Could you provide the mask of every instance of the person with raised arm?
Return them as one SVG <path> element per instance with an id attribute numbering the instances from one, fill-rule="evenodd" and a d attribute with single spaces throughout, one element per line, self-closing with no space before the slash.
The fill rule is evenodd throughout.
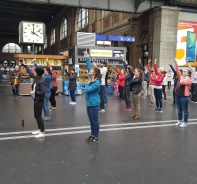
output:
<path id="1" fill-rule="evenodd" d="M 162 67 L 158 68 L 157 61 L 157 59 L 155 59 L 154 70 L 155 70 L 156 78 L 155 76 L 154 88 L 154 92 L 156 103 L 156 107 L 155 112 L 163 112 L 162 107 L 162 82 L 165 76 L 164 72 L 164 68 Z"/>
<path id="2" fill-rule="evenodd" d="M 176 71 L 178 79 L 177 84 L 175 90 L 175 101 L 178 112 L 178 121 L 175 125 L 175 126 L 186 127 L 188 122 L 189 114 L 188 109 L 189 101 L 189 97 L 190 93 L 189 90 L 192 83 L 192 80 L 190 79 L 191 75 L 191 71 L 187 69 L 183 71 L 183 72 L 182 76 L 176 59 L 174 59 Z M 184 120 L 183 117 L 183 113 L 184 115 Z"/>
<path id="3" fill-rule="evenodd" d="M 100 126 L 99 123 L 98 116 L 100 105 L 100 98 L 99 91 L 100 93 L 101 80 L 102 76 L 99 68 L 91 64 L 91 61 L 87 51 L 88 50 L 84 51 L 84 55 L 86 58 L 86 64 L 87 68 L 90 78 L 89 82 L 87 83 L 85 87 L 86 97 L 86 103 L 87 113 L 90 123 L 91 131 L 91 135 L 84 141 L 87 143 L 94 143 L 98 142 L 99 130 Z"/>

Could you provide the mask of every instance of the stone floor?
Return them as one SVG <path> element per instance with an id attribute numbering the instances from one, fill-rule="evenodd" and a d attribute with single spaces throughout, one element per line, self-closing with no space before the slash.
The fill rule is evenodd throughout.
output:
<path id="1" fill-rule="evenodd" d="M 173 126 L 177 119 L 177 111 L 175 107 L 170 105 L 172 101 L 171 96 L 171 91 L 168 91 L 168 99 L 164 103 L 163 113 L 154 113 L 154 107 L 148 106 L 148 99 L 141 99 L 141 120 L 135 121 L 128 119 L 132 112 L 123 111 L 124 104 L 118 104 L 116 96 L 109 96 L 109 103 L 106 107 L 106 112 L 99 115 L 101 127 L 99 139 L 99 143 L 95 144 L 88 144 L 83 141 L 90 135 L 89 121 L 86 114 L 85 95 L 77 96 L 77 106 L 72 106 L 68 105 L 70 99 L 66 96 L 57 96 L 57 110 L 51 112 L 51 121 L 45 123 L 46 133 L 46 137 L 42 139 L 36 139 L 31 135 L 31 131 L 37 128 L 35 120 L 33 116 L 33 102 L 30 96 L 14 99 L 11 93 L 11 86 L 4 85 L 0 85 L 0 156 L 1 164 L 0 171 L 1 175 L 0 180 L 0 184 L 94 184 L 187 184 L 197 184 L 197 166 L 196 162 L 197 148 L 197 122 L 196 120 L 197 104 L 191 103 L 189 108 L 190 114 L 190 118 L 189 125 L 183 129 Z M 21 126 L 21 120 L 24 120 L 24 126 Z"/>

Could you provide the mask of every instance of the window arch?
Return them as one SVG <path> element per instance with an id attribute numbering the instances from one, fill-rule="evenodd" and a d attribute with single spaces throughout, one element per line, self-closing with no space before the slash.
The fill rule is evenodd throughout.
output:
<path id="1" fill-rule="evenodd" d="M 52 46 L 55 42 L 55 28 L 52 28 L 51 35 L 51 44 Z"/>
<path id="2" fill-rule="evenodd" d="M 61 25 L 61 30 L 60 28 L 61 31 L 60 36 L 60 40 L 61 40 L 67 37 L 67 20 L 68 19 L 64 18 Z"/>
<path id="3" fill-rule="evenodd" d="M 78 30 L 82 29 L 86 26 L 88 25 L 88 9 L 81 8 L 79 11 L 78 16 L 78 20 L 77 24 L 78 26 Z"/>
<path id="4" fill-rule="evenodd" d="M 21 53 L 21 48 L 19 47 L 20 46 L 14 43 L 9 43 L 5 45 L 2 50 L 2 53 Z"/>

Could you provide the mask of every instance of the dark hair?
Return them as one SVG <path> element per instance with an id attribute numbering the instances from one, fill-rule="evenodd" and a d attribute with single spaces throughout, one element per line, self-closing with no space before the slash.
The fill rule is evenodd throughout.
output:
<path id="1" fill-rule="evenodd" d="M 167 74 L 167 72 L 165 71 L 162 73 Z"/>
<path id="2" fill-rule="evenodd" d="M 73 68 L 70 70 L 75 72 L 75 68 Z"/>
<path id="3" fill-rule="evenodd" d="M 143 70 L 136 68 L 139 73 L 139 75 L 142 79 L 143 82 L 144 80 L 144 72 L 141 71 Z"/>
<path id="4" fill-rule="evenodd" d="M 189 76 L 191 76 L 191 72 L 192 71 L 188 70 L 187 69 Z"/>
<path id="5" fill-rule="evenodd" d="M 36 83 L 42 79 L 43 79 L 43 77 L 38 75 L 36 75 L 35 79 L 35 83 Z"/>
<path id="6" fill-rule="evenodd" d="M 95 73 L 95 77 L 99 79 L 100 81 L 102 77 L 102 76 L 100 72 L 100 69 L 97 67 L 93 66 L 93 69 L 96 74 Z"/>
<path id="7" fill-rule="evenodd" d="M 47 72 L 51 75 L 52 75 L 52 72 L 50 68 L 46 66 L 47 67 L 44 67 Z"/>
<path id="8" fill-rule="evenodd" d="M 180 70 L 181 74 L 183 74 L 183 70 L 181 68 Z"/>

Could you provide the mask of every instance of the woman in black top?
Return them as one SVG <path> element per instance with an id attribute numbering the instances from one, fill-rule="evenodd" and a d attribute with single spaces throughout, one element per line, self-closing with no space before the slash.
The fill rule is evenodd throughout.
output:
<path id="1" fill-rule="evenodd" d="M 75 93 L 77 86 L 76 81 L 77 77 L 77 73 L 76 73 L 74 68 L 72 68 L 70 74 L 66 69 L 65 72 L 67 76 L 68 74 L 69 78 L 69 84 L 68 88 L 70 91 L 71 98 L 71 102 L 68 104 L 75 105 L 76 105 L 76 100 Z"/>

